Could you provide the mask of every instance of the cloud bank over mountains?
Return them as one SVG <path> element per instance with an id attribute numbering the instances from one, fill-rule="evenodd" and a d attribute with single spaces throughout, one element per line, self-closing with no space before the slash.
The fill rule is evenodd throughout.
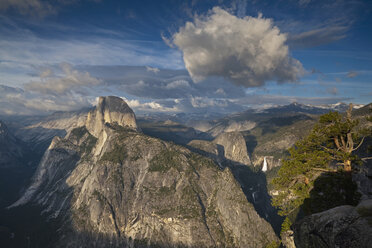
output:
<path id="1" fill-rule="evenodd" d="M 324 97 L 290 97 L 283 95 L 265 93 L 265 88 L 258 91 L 246 91 L 244 87 L 232 84 L 223 79 L 211 77 L 199 83 L 194 83 L 186 70 L 158 69 L 156 73 L 144 66 L 74 66 L 70 64 L 65 63 L 45 68 L 39 72 L 39 78 L 25 84 L 21 87 L 11 87 L 0 84 L 0 115 L 34 115 L 45 114 L 57 111 L 65 111 L 74 110 L 95 105 L 97 96 L 104 95 L 115 95 L 123 97 L 134 110 L 139 114 L 155 112 L 166 112 L 170 113 L 185 112 L 204 113 L 208 112 L 215 113 L 229 113 L 242 111 L 251 106 L 257 107 L 278 104 L 287 104 L 294 101 L 298 102 L 319 104 L 320 103 L 331 103 L 347 99 L 340 96 Z"/>
<path id="2" fill-rule="evenodd" d="M 370 101 L 371 88 L 369 82 L 372 74 L 370 70 L 371 52 L 363 47 L 369 40 L 354 34 L 356 20 L 364 23 L 360 30 L 369 25 L 358 19 L 368 5 L 359 1 L 330 1 L 312 0 L 279 2 L 275 1 L 218 1 L 219 7 L 215 7 L 216 1 L 209 0 L 178 3 L 174 1 L 148 2 L 152 7 L 132 1 L 118 1 L 116 6 L 95 0 L 58 0 L 54 1 L 32 0 L 5 0 L 0 3 L 0 114 L 43 114 L 60 110 L 74 110 L 94 104 L 96 97 L 102 95 L 117 95 L 126 99 L 136 112 L 212 112 L 229 113 L 243 110 L 251 106 L 287 104 L 293 101 L 318 104 L 342 101 L 358 101 L 364 103 Z M 351 42 L 358 51 L 352 51 L 341 42 Z M 304 68 L 314 73 L 306 73 Z M 358 43 L 359 37 L 364 42 Z"/>
<path id="3" fill-rule="evenodd" d="M 195 17 L 194 22 L 187 22 L 178 32 L 173 35 L 173 42 L 183 53 L 183 57 L 185 65 L 192 78 L 195 82 L 199 82 L 210 76 L 220 76 L 232 82 L 237 85 L 241 85 L 247 87 L 256 87 L 264 85 L 268 80 L 276 81 L 280 83 L 287 82 L 296 82 L 303 72 L 302 64 L 297 60 L 291 57 L 286 43 L 287 37 L 274 25 L 272 20 L 263 18 L 261 14 L 257 18 L 248 16 L 243 18 L 237 17 L 218 7 L 212 9 L 208 15 Z"/>

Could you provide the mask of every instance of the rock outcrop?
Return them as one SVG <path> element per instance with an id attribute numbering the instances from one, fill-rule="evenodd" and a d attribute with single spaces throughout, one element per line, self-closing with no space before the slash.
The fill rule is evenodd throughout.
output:
<path id="1" fill-rule="evenodd" d="M 222 167 L 222 163 L 226 160 L 224 153 L 224 148 L 223 146 L 210 141 L 202 140 L 193 140 L 188 143 L 189 147 L 196 152 L 212 159 L 218 164 Z"/>
<path id="2" fill-rule="evenodd" d="M 304 218 L 293 226 L 296 246 L 298 248 L 330 248 L 332 247 L 347 248 L 351 247 L 356 248 L 364 248 L 371 247 L 372 241 L 372 200 L 361 201 L 361 203 L 355 207 L 347 205 L 336 207 L 323 212 L 311 215 Z"/>
<path id="3" fill-rule="evenodd" d="M 264 247 L 277 239 L 271 225 L 259 216 L 244 194 L 229 168 L 221 169 L 211 160 L 182 147 L 145 135 L 137 131 L 136 120 L 133 112 L 121 98 L 100 98 L 97 108 L 90 113 L 85 127 L 74 128 L 65 138 L 55 138 L 44 156 L 31 185 L 24 196 L 13 206 L 29 203 L 40 205 L 48 216 L 61 219 L 62 223 L 59 229 L 59 238 L 56 247 L 147 247 L 151 245 L 163 247 Z"/>
<path id="4" fill-rule="evenodd" d="M 230 132 L 226 133 L 223 133 L 217 136 L 213 141 L 199 140 L 193 140 L 188 143 L 188 147 L 193 147 L 197 152 L 203 155 L 207 156 L 211 158 L 219 164 L 223 163 L 223 162 L 239 164 L 248 166 L 251 165 L 251 161 L 249 157 L 245 140 L 243 136 L 240 132 Z"/>
<path id="5" fill-rule="evenodd" d="M 247 153 L 247 149 L 245 141 L 241 133 L 237 132 L 220 134 L 214 141 L 194 140 L 188 143 L 190 149 L 204 156 L 206 156 L 212 159 L 222 168 L 226 167 L 230 169 L 238 183 L 240 184 L 248 200 L 255 208 L 261 217 L 270 222 L 277 232 L 279 231 L 282 220 L 277 214 L 277 210 L 271 206 L 271 196 L 268 194 L 266 177 L 264 173 L 260 172 L 253 172 L 249 157 Z M 272 162 L 269 158 L 270 164 Z"/>
<path id="6" fill-rule="evenodd" d="M 100 132 L 103 130 L 103 126 L 107 123 L 115 123 L 121 126 L 131 128 L 135 130 L 138 129 L 134 112 L 132 110 L 125 101 L 118 97 L 112 96 L 106 97 L 99 97 L 98 103 L 96 108 L 89 112 L 88 115 L 85 126 L 86 126 L 89 132 L 95 136 L 99 136 Z"/>
<path id="7" fill-rule="evenodd" d="M 277 159 L 273 157 L 275 156 L 257 156 L 257 155 L 252 157 L 252 163 L 254 167 L 263 167 L 264 161 L 265 157 L 266 158 L 267 166 L 267 170 L 271 170 L 276 167 L 281 166 L 281 159 L 279 158 Z"/>
<path id="8" fill-rule="evenodd" d="M 296 248 L 296 246 L 294 240 L 294 234 L 292 230 L 288 230 L 284 232 L 281 232 L 281 241 L 282 245 L 286 248 Z"/>
<path id="9" fill-rule="evenodd" d="M 245 140 L 243 136 L 240 132 L 230 132 L 228 133 L 223 133 L 217 136 L 213 142 L 220 145 L 224 147 L 224 154 L 225 158 L 230 160 L 234 162 L 246 165 L 250 165 L 251 161 L 249 157 Z"/>

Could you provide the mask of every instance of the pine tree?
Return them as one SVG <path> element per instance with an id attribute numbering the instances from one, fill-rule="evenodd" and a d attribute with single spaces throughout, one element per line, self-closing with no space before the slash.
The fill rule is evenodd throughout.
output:
<path id="1" fill-rule="evenodd" d="M 279 214 L 286 216 L 301 206 L 306 198 L 309 198 L 310 192 L 314 185 L 314 182 L 322 172 L 334 172 L 341 170 L 347 173 L 351 173 L 352 169 L 352 164 L 360 162 L 360 160 L 353 152 L 361 147 L 364 139 L 363 132 L 357 128 L 360 121 L 351 118 L 352 106 L 351 104 L 345 116 L 337 112 L 332 112 L 320 116 L 319 122 L 314 127 L 310 134 L 303 139 L 297 142 L 293 148 L 289 149 L 290 157 L 282 162 L 283 164 L 278 173 L 278 177 L 272 181 L 279 194 L 273 198 L 273 205 L 280 208 Z"/>

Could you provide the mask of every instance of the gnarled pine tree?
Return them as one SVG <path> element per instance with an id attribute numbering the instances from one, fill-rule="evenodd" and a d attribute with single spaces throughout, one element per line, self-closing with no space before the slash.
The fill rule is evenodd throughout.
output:
<path id="1" fill-rule="evenodd" d="M 351 115 L 352 109 L 351 103 L 345 117 L 337 112 L 331 112 L 320 117 L 319 121 L 308 136 L 297 142 L 293 148 L 289 149 L 290 157 L 282 162 L 283 164 L 278 173 L 278 177 L 272 181 L 279 194 L 273 198 L 273 205 L 280 208 L 279 214 L 284 215 L 288 215 L 303 204 L 304 200 L 309 197 L 310 192 L 313 187 L 315 179 L 323 172 L 334 172 L 338 170 L 342 170 L 348 173 L 352 172 L 352 164 L 360 159 L 352 152 L 359 148 L 363 142 L 364 138 L 359 130 L 356 130 L 358 125 L 358 120 L 354 120 Z"/>

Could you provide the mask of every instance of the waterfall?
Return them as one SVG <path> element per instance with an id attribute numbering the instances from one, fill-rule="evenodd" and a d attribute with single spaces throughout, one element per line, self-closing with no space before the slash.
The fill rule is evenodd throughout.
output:
<path id="1" fill-rule="evenodd" d="M 267 164 L 266 157 L 264 157 L 263 168 L 262 166 L 262 171 L 265 172 L 267 171 Z"/>
<path id="2" fill-rule="evenodd" d="M 255 204 L 256 202 L 256 194 L 259 192 L 257 191 L 256 191 L 252 193 L 252 197 Z"/>

